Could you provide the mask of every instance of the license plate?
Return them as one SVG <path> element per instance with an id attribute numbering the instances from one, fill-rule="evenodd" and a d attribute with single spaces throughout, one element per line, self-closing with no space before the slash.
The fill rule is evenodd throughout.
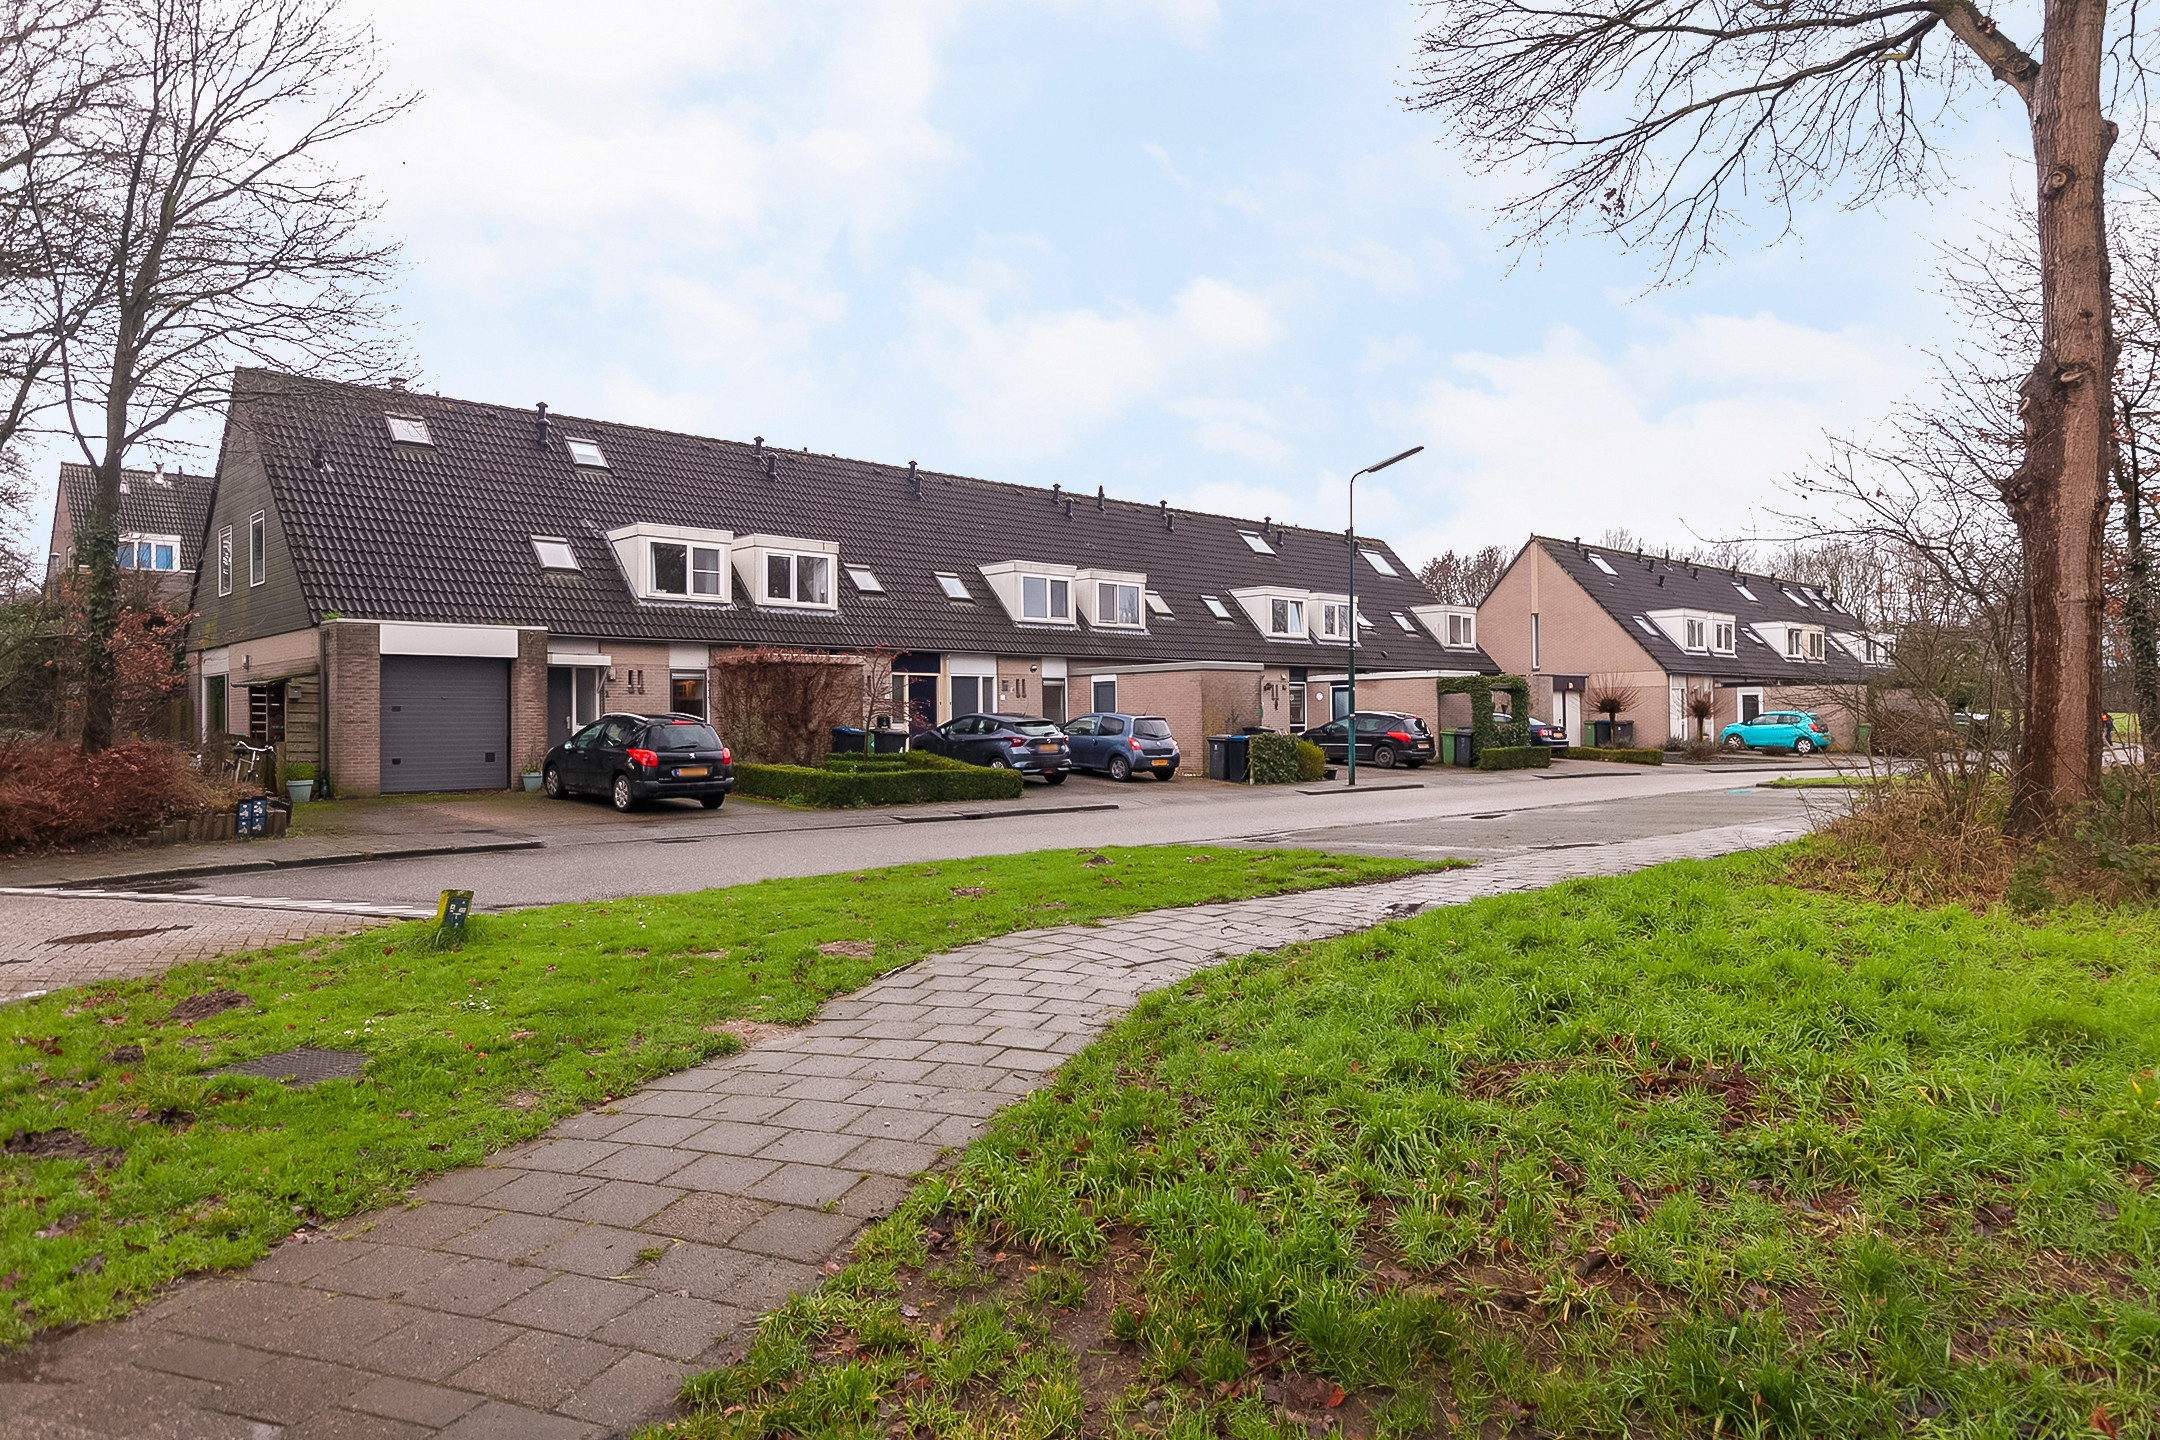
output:
<path id="1" fill-rule="evenodd" d="M 1165 759 L 1157 759 L 1151 762 L 1155 767 L 1159 768 L 1166 767 L 1169 762 Z"/>
<path id="2" fill-rule="evenodd" d="M 1059 748 L 1055 742 L 1044 742 L 1037 744 L 1036 749 L 1040 752 L 1048 752 L 1053 753 Z"/>
<path id="3" fill-rule="evenodd" d="M 709 767 L 703 766 L 677 768 L 676 773 L 677 778 L 692 778 L 705 777 L 709 775 Z"/>

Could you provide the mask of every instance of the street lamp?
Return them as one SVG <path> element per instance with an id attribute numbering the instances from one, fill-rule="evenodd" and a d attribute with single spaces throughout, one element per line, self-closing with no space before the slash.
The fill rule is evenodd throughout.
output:
<path id="1" fill-rule="evenodd" d="M 1357 547 L 1354 518 L 1354 489 L 1356 478 L 1383 470 L 1422 451 L 1420 444 L 1353 474 L 1349 480 L 1349 527 L 1347 533 L 1349 572 L 1348 599 L 1348 706 L 1346 744 L 1349 787 L 1356 784 L 1356 704 L 1355 691 L 1356 675 L 1355 648 L 1358 642 L 1358 620 L 1355 599 Z"/>

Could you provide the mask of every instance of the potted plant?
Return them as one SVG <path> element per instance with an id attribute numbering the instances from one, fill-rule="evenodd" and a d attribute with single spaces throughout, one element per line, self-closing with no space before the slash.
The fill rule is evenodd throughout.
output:
<path id="1" fill-rule="evenodd" d="M 528 757 L 521 769 L 521 777 L 523 788 L 526 792 L 538 792 L 542 785 L 542 757 L 536 753 Z"/>
<path id="2" fill-rule="evenodd" d="M 317 774 L 317 766 L 311 762 L 293 762 L 284 766 L 285 787 L 290 801 L 295 804 L 308 802 L 311 798 Z"/>

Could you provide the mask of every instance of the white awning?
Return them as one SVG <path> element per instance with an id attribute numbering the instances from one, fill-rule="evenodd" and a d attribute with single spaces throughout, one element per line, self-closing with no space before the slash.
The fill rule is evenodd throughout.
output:
<path id="1" fill-rule="evenodd" d="M 518 653 L 519 631 L 517 627 L 504 625 L 465 625 L 384 621 L 379 625 L 379 654 L 400 655 L 515 659 Z"/>
<path id="2" fill-rule="evenodd" d="M 608 668 L 612 666 L 611 655 L 595 652 L 570 652 L 549 650 L 547 663 L 551 666 L 582 666 Z"/>

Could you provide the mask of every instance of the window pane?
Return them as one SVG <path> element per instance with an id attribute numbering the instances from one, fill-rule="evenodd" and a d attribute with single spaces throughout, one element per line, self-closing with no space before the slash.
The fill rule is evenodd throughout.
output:
<path id="1" fill-rule="evenodd" d="M 1305 626 L 1303 611 L 1303 602 L 1295 601 L 1287 602 L 1289 614 L 1289 624 L 1286 628 L 1294 633 L 1303 633 Z"/>
<path id="2" fill-rule="evenodd" d="M 1288 723 L 1293 729 L 1304 728 L 1306 721 L 1306 687 L 1302 684 L 1289 684 L 1288 689 Z"/>
<path id="3" fill-rule="evenodd" d="M 796 599 L 802 603 L 829 604 L 829 562 L 826 556 L 797 556 L 797 584 Z"/>
<path id="4" fill-rule="evenodd" d="M 939 572 L 936 577 L 944 593 L 950 598 L 956 600 L 968 600 L 971 596 L 964 583 L 957 575 Z"/>
<path id="5" fill-rule="evenodd" d="M 1023 618 L 1048 619 L 1048 582 L 1044 577 L 1026 576 L 1023 580 Z"/>
<path id="6" fill-rule="evenodd" d="M 119 568 L 125 569 L 134 567 L 135 559 L 135 546 L 133 541 L 124 541 L 119 543 L 116 553 L 116 563 Z"/>
<path id="7" fill-rule="evenodd" d="M 1050 618 L 1062 620 L 1070 619 L 1070 582 L 1058 578 L 1049 582 L 1049 612 Z"/>
<path id="8" fill-rule="evenodd" d="M 978 710 L 979 691 L 977 676 L 953 676 L 950 681 L 951 707 L 955 716 L 969 714 Z"/>
<path id="9" fill-rule="evenodd" d="M 1134 586 L 1120 586 L 1117 590 L 1117 619 L 1120 624 L 1137 625 L 1141 623 L 1140 608 L 1140 590 Z"/>
<path id="10" fill-rule="evenodd" d="M 1092 683 L 1093 710 L 1099 712 L 1109 712 L 1116 710 L 1116 684 L 1114 680 L 1099 680 Z"/>
<path id="11" fill-rule="evenodd" d="M 1271 629 L 1277 633 L 1285 633 L 1290 629 L 1289 612 L 1289 601 L 1274 598 L 1271 602 Z"/>
<path id="12" fill-rule="evenodd" d="M 1134 734 L 1140 738 L 1166 740 L 1172 738 L 1172 733 L 1166 721 L 1159 718 L 1145 718 L 1137 721 L 1134 726 Z"/>
<path id="13" fill-rule="evenodd" d="M 721 592 L 720 553 L 716 547 L 692 547 L 692 589 L 695 594 L 718 596 Z"/>
<path id="14" fill-rule="evenodd" d="M 1097 623 L 1112 623 L 1116 620 L 1117 604 L 1117 587 L 1113 584 L 1098 584 L 1098 595 L 1096 609 Z"/>
<path id="15" fill-rule="evenodd" d="M 157 545 L 155 549 L 155 568 L 159 570 L 172 570 L 176 568 L 175 549 L 170 545 Z"/>
<path id="16" fill-rule="evenodd" d="M 688 594 L 688 547 L 683 544 L 653 542 L 651 546 L 652 586 L 656 592 L 670 594 Z"/>
<path id="17" fill-rule="evenodd" d="M 768 555 L 766 562 L 766 597 L 772 599 L 790 600 L 794 594 L 793 571 L 793 557 L 786 555 Z"/>

